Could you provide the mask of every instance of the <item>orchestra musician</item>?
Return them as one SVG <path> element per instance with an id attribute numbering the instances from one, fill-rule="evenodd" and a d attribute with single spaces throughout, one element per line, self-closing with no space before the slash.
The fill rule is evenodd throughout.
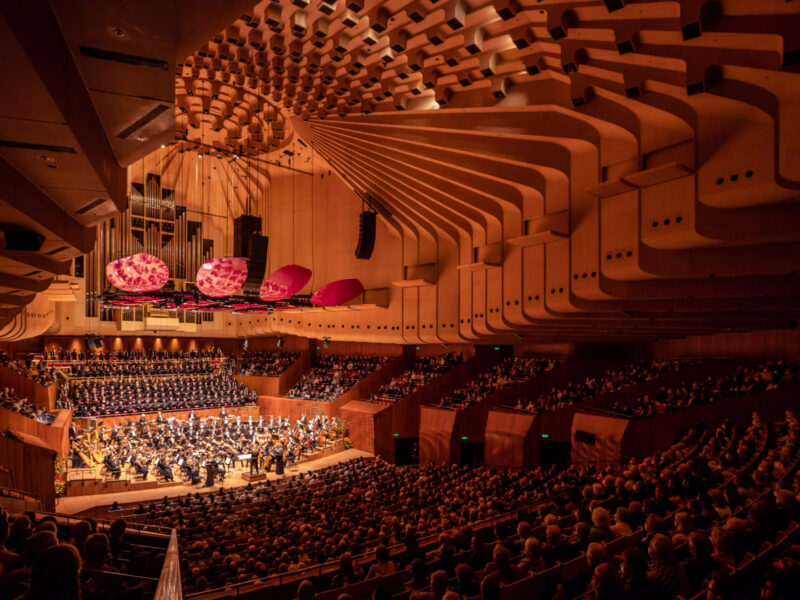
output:
<path id="1" fill-rule="evenodd" d="M 121 470 L 119 464 L 116 460 L 110 451 L 104 458 L 104 463 L 108 471 L 115 479 L 119 479 L 121 474 Z"/>

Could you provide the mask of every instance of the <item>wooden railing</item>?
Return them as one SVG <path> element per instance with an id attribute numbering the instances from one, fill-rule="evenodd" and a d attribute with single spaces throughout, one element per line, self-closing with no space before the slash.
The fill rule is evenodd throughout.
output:
<path id="1" fill-rule="evenodd" d="M 183 596 L 181 582 L 179 552 L 176 532 L 173 528 L 170 535 L 170 539 L 155 595 L 153 600 L 181 600 Z"/>

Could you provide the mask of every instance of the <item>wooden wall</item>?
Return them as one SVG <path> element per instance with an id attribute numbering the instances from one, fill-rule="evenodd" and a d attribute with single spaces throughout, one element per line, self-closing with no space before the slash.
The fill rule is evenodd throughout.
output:
<path id="1" fill-rule="evenodd" d="M 709 357 L 732 358 L 765 357 L 776 358 L 800 358 L 800 328 L 780 330 L 764 330 L 741 333 L 731 333 L 703 336 L 690 336 L 679 339 L 666 339 L 655 342 L 652 346 L 654 355 L 668 357 Z"/>
<path id="2" fill-rule="evenodd" d="M 307 349 L 300 352 L 300 356 L 278 377 L 267 377 L 251 375 L 236 375 L 235 378 L 239 382 L 256 391 L 259 396 L 264 395 L 274 396 L 285 395 L 302 377 L 305 372 L 310 368 L 311 362 L 311 351 Z M 293 352 L 298 350 L 289 350 Z"/>
<path id="3" fill-rule="evenodd" d="M 535 417 L 533 414 L 505 409 L 496 409 L 489 411 L 486 425 L 484 459 L 487 466 L 500 467 L 514 467 L 533 466 L 530 460 L 531 453 L 529 449 Z"/>
<path id="4" fill-rule="evenodd" d="M 97 417 L 97 423 L 109 429 L 116 425 L 124 424 L 127 421 L 134 421 L 138 422 L 142 415 L 133 415 L 102 417 Z M 258 407 L 254 406 L 247 406 L 243 407 L 226 407 L 226 411 L 231 418 L 240 415 L 245 421 L 250 415 L 256 420 L 260 413 Z M 217 417 L 221 411 L 221 408 L 212 408 L 210 409 L 199 409 L 194 412 L 199 418 Z M 165 420 L 173 417 L 180 420 L 186 420 L 191 411 L 185 411 L 163 412 L 162 415 Z M 81 429 L 87 428 L 89 419 L 82 417 L 78 417 L 73 419 L 77 427 Z M 158 413 L 146 413 L 145 418 L 149 421 L 155 421 Z"/>
<path id="5" fill-rule="evenodd" d="M 449 409 L 430 406 L 421 406 L 419 441 L 419 465 L 425 465 L 430 463 L 451 462 L 459 462 L 459 445 L 454 439 L 453 433 L 456 425 L 457 411 Z"/>
<path id="6" fill-rule="evenodd" d="M 17 397 L 26 398 L 38 407 L 43 407 L 50 411 L 54 409 L 59 387 L 54 383 L 44 386 L 8 367 L 4 366 L 0 366 L 0 387 L 10 386 L 14 388 Z"/>
<path id="7" fill-rule="evenodd" d="M 388 407 L 384 405 L 354 399 L 341 407 L 339 414 L 346 422 L 348 427 L 348 436 L 351 440 L 354 447 L 380 456 L 386 460 L 390 461 L 394 459 L 394 444 L 387 445 L 386 440 L 392 439 L 390 430 L 391 421 L 386 415 Z"/>
<path id="8" fill-rule="evenodd" d="M 288 417 L 292 422 L 300 418 L 302 414 L 306 414 L 310 418 L 317 415 L 325 415 L 329 417 L 335 416 L 335 411 L 334 402 L 326 402 L 285 397 L 286 396 L 258 396 L 258 404 L 260 413 L 268 417 L 270 414 L 276 418 L 281 417 Z"/>
<path id="9" fill-rule="evenodd" d="M 309 350 L 312 344 L 315 340 L 308 338 L 290 335 L 280 336 L 275 335 L 267 337 L 248 337 L 248 350 L 253 351 L 274 351 L 281 350 L 285 352 L 303 352 Z M 277 343 L 279 336 L 283 338 L 285 344 L 279 349 Z"/>
<path id="10" fill-rule="evenodd" d="M 241 351 L 241 340 L 220 338 L 199 338 L 160 336 L 135 336 L 131 335 L 121 336 L 112 336 L 108 335 L 104 337 L 102 352 L 133 350 L 197 351 L 221 348 L 228 355 L 238 355 Z M 38 351 L 45 350 L 87 351 L 83 336 L 45 336 Z"/>
<path id="11" fill-rule="evenodd" d="M 42 502 L 45 511 L 55 511 L 55 451 L 35 439 L 27 438 L 26 434 L 5 430 L 5 433 L 0 432 L 0 464 L 10 469 L 14 476 L 14 487 L 19 490 L 36 498 Z"/>
<path id="12" fill-rule="evenodd" d="M 56 417 L 52 425 L 47 425 L 5 408 L 0 408 L 0 432 L 9 429 L 36 437 L 52 450 L 66 456 L 69 449 L 68 431 L 72 420 L 71 410 L 61 410 L 55 411 Z"/>

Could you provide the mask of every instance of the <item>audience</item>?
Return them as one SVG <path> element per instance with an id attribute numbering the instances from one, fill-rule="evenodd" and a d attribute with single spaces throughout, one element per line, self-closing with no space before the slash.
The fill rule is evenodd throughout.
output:
<path id="1" fill-rule="evenodd" d="M 692 406 L 708 404 L 749 394 L 770 390 L 793 383 L 800 374 L 800 362 L 774 361 L 767 361 L 751 366 L 738 366 L 733 373 L 707 378 L 703 381 L 685 382 L 674 388 L 662 388 L 652 397 L 646 395 L 626 403 L 616 402 L 613 406 L 613 411 L 634 418 L 645 418 L 658 414 Z"/>
<path id="2" fill-rule="evenodd" d="M 332 355 L 317 356 L 311 369 L 287 394 L 288 397 L 327 401 L 331 402 L 389 361 L 389 357 L 384 356 Z"/>
<path id="3" fill-rule="evenodd" d="M 70 364 L 71 378 L 105 378 L 121 376 L 184 375 L 194 375 L 211 374 L 219 366 L 217 361 L 206 359 L 171 358 L 167 359 L 150 360 L 146 359 L 105 361 L 97 360 L 81 362 L 74 362 Z"/>
<path id="4" fill-rule="evenodd" d="M 239 372 L 242 375 L 253 375 L 269 377 L 278 377 L 299 357 L 299 353 L 286 353 L 278 351 L 274 351 L 270 352 L 266 351 L 250 352 L 245 351 L 242 357 Z"/>
<path id="5" fill-rule="evenodd" d="M 516 383 L 530 379 L 542 373 L 552 370 L 559 362 L 553 359 L 532 357 L 528 358 L 511 357 L 505 359 L 486 373 L 482 373 L 471 380 L 463 387 L 453 392 L 448 396 L 440 400 L 439 405 L 460 410 L 481 402 Z"/>
<path id="6" fill-rule="evenodd" d="M 71 527 L 56 523 L 55 517 L 47 516 L 37 521 L 32 513 L 18 516 L 11 522 L 10 528 L 19 535 L 20 553 L 13 553 L 3 548 L 3 542 L 9 529 L 9 516 L 5 511 L 0 511 L 0 600 L 80 600 L 86 598 L 133 600 L 152 597 L 164 560 L 164 550 L 154 546 L 155 541 L 149 538 L 144 545 L 128 542 L 125 537 L 126 524 L 122 519 L 112 524 L 112 531 L 116 525 L 116 542 L 113 546 L 107 534 L 96 531 L 97 524 L 90 519 L 80 521 Z M 83 548 L 75 545 L 74 540 L 83 537 L 83 531 L 91 532 Z"/>
<path id="7" fill-rule="evenodd" d="M 5 387 L 0 393 L 0 406 L 49 426 L 54 421 L 55 416 L 42 407 L 37 407 L 25 398 L 17 398 L 13 387 Z"/>
<path id="8" fill-rule="evenodd" d="M 393 402 L 408 396 L 440 375 L 450 370 L 463 360 L 461 353 L 454 352 L 435 356 L 418 357 L 411 369 L 405 371 L 380 388 L 376 393 L 371 396 L 370 401 L 375 402 Z"/>
<path id="9" fill-rule="evenodd" d="M 525 400 L 519 399 L 516 405 L 517 409 L 535 413 L 550 412 L 589 399 L 598 397 L 641 382 L 648 381 L 679 370 L 695 363 L 688 360 L 658 360 L 637 362 L 626 366 L 620 370 L 609 370 L 600 377 L 588 377 L 582 382 L 575 384 L 571 382 L 564 388 L 554 388 L 548 393 L 535 399 Z"/>

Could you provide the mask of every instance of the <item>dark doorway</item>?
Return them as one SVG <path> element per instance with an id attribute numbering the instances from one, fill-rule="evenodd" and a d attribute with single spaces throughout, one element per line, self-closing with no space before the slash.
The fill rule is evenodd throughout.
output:
<path id="1" fill-rule="evenodd" d="M 545 440 L 541 440 L 540 445 L 540 463 L 542 467 L 548 467 L 554 464 L 558 464 L 569 463 L 571 456 L 571 446 L 570 442 L 564 442 Z"/>
<path id="2" fill-rule="evenodd" d="M 419 464 L 418 438 L 395 438 L 395 463 L 398 465 L 414 465 Z"/>
<path id="3" fill-rule="evenodd" d="M 460 449 L 460 464 L 472 467 L 482 465 L 484 461 L 484 444 L 480 442 L 470 442 L 462 441 Z"/>

